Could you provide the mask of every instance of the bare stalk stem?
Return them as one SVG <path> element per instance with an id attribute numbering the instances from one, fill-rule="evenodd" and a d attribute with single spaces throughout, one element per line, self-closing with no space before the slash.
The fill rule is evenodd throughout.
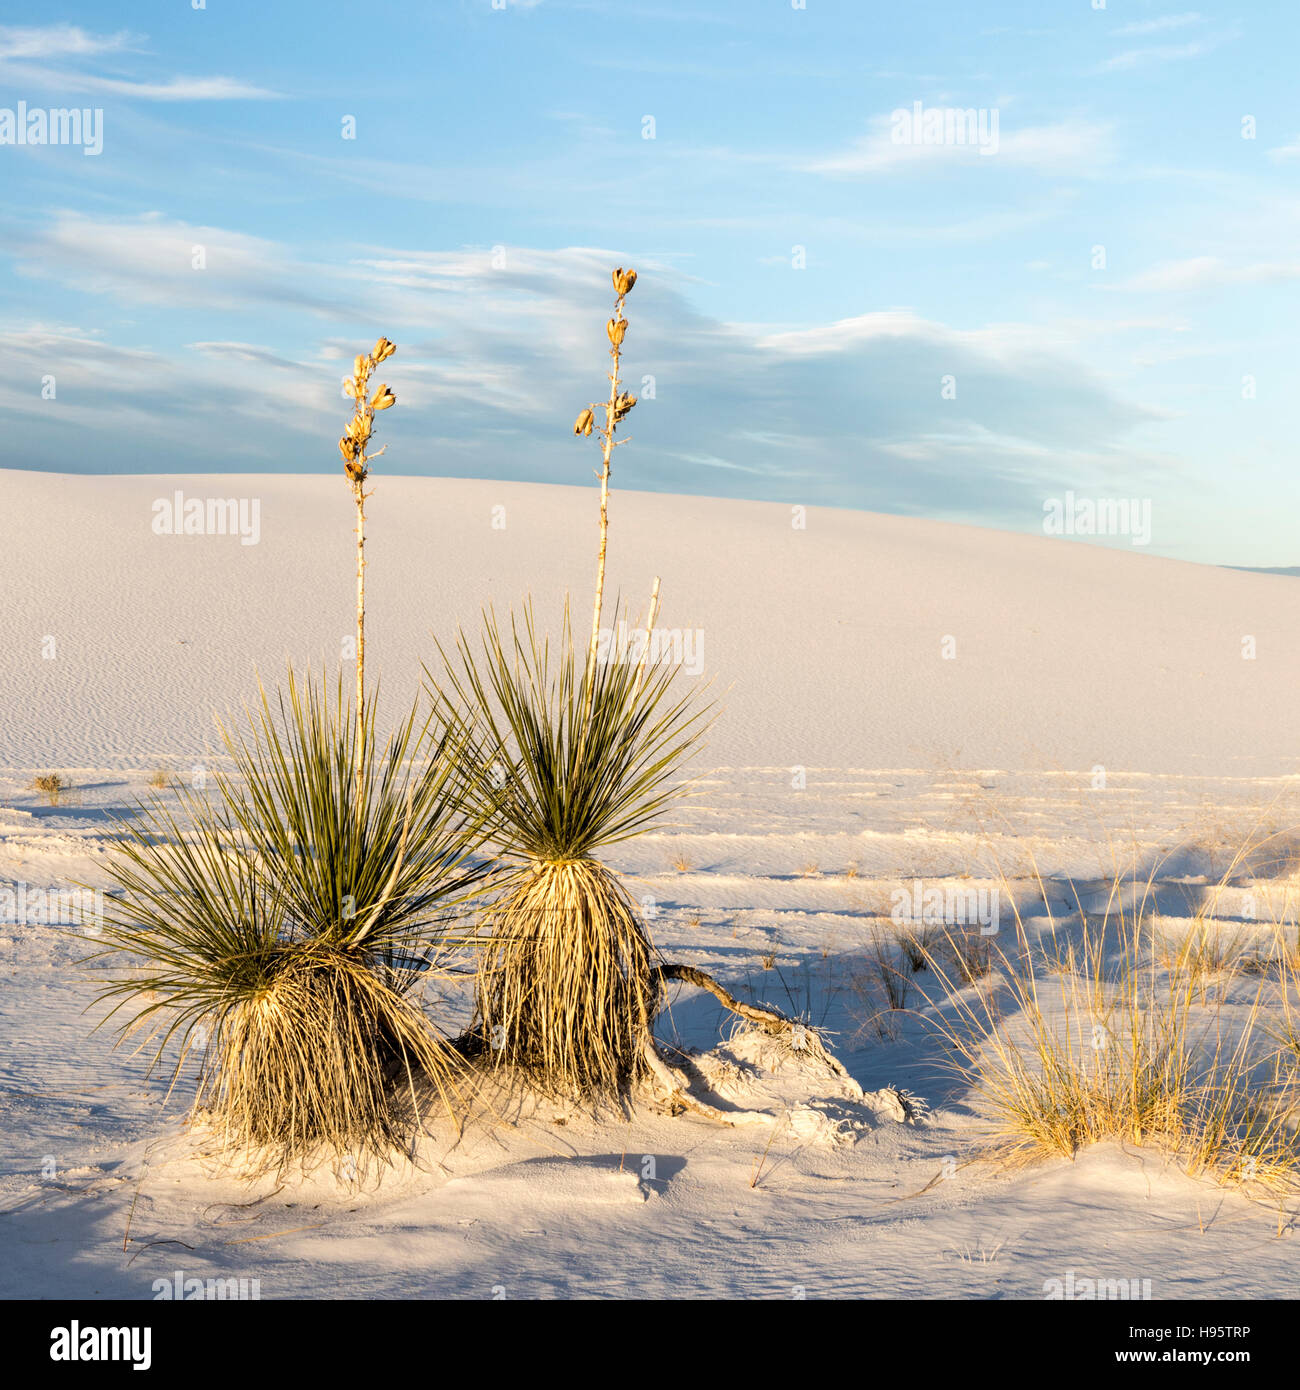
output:
<path id="1" fill-rule="evenodd" d="M 633 697 L 639 694 L 644 678 L 650 649 L 650 645 L 658 611 L 660 587 L 660 577 L 656 576 L 653 582 L 651 598 L 645 632 L 645 641 L 633 690 Z"/>
<path id="2" fill-rule="evenodd" d="M 358 749 L 362 746 L 364 714 L 365 610 L 365 494 L 362 483 L 358 482 L 354 485 L 357 513 L 356 537 L 357 541 L 356 671 L 356 734 Z"/>
<path id="3" fill-rule="evenodd" d="M 600 516 L 600 539 L 594 600 L 592 629 L 586 666 L 586 686 L 581 727 L 585 728 L 592 704 L 603 601 L 608 535 L 608 504 L 612 451 L 615 446 L 616 404 L 619 394 L 621 344 L 615 340 L 609 349 L 614 369 L 609 373 L 610 389 L 609 400 L 605 406 L 606 418 L 601 432 L 603 441 L 602 456 Z M 624 298 L 619 296 L 614 322 L 622 322 Z"/>

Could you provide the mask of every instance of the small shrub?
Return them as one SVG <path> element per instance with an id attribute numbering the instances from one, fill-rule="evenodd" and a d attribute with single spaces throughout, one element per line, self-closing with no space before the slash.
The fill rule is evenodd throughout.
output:
<path id="1" fill-rule="evenodd" d="M 32 789 L 38 791 L 44 795 L 48 803 L 52 806 L 58 805 L 62 796 L 71 789 L 71 782 L 56 773 L 47 773 L 36 776 L 31 785 Z"/>
<path id="2" fill-rule="evenodd" d="M 910 977 L 914 970 L 905 954 L 900 963 L 900 946 L 888 934 L 877 929 L 873 934 L 873 941 L 869 958 L 872 970 L 879 981 L 890 1011 L 898 1011 L 906 1008 L 911 986 Z"/>
<path id="3" fill-rule="evenodd" d="M 1244 1016 L 1229 1021 L 1218 1007 L 1197 1006 L 1198 992 L 1173 972 L 1162 983 L 1153 975 L 1150 949 L 1139 917 L 1122 917 L 1118 928 L 1085 924 L 1076 960 L 1088 963 L 1083 973 L 1060 972 L 1051 988 L 1037 976 L 1042 962 L 1021 933 L 1014 953 L 996 952 L 1004 989 L 970 996 L 958 954 L 952 972 L 936 960 L 930 965 L 948 997 L 935 1018 L 955 1057 L 954 1065 L 986 1107 L 1000 1145 L 1010 1155 L 1044 1153 L 1071 1156 L 1090 1144 L 1107 1141 L 1151 1146 L 1177 1156 L 1191 1172 L 1293 1192 L 1300 1176 L 1300 1153 L 1291 1119 L 1296 1101 L 1294 1079 L 1279 1075 L 1271 1062 L 1277 1046 L 1265 1042 L 1260 995 Z"/>
<path id="4" fill-rule="evenodd" d="M 959 978 L 966 986 L 977 983 L 989 974 L 992 958 L 990 939 L 981 935 L 975 930 L 958 930 L 945 933 L 944 938 Z"/>
<path id="5" fill-rule="evenodd" d="M 931 952 L 935 943 L 935 937 L 932 927 L 908 924 L 901 927 L 897 936 L 898 946 L 913 974 L 927 970 Z"/>

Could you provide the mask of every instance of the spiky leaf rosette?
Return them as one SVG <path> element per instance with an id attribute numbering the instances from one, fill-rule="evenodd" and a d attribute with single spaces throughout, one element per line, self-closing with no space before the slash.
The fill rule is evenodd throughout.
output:
<path id="1" fill-rule="evenodd" d="M 680 773 L 711 722 L 711 706 L 690 691 L 683 694 L 675 666 L 612 658 L 595 664 L 589 719 L 582 721 L 586 673 L 575 655 L 567 609 L 556 650 L 538 634 L 530 603 L 504 636 L 494 614 L 486 614 L 481 655 L 463 632 L 441 682 L 425 669 L 439 716 L 466 755 L 461 761 L 463 796 L 496 848 L 520 864 L 586 859 L 649 828 L 685 789 Z"/>
<path id="2" fill-rule="evenodd" d="M 180 786 L 178 809 L 155 795 L 121 826 L 107 866 L 122 895 L 110 899 L 101 952 L 128 965 L 100 991 L 125 1034 L 142 1030 L 158 1065 L 171 1042 L 178 1043 L 177 1076 L 188 1052 L 201 1051 L 197 1099 L 228 1145 L 276 1164 L 333 1151 L 385 1159 L 409 1140 L 430 1087 L 450 1109 L 458 1057 L 432 1027 L 411 991 L 457 936 L 455 913 L 478 889 L 486 869 L 474 856 L 482 835 L 460 800 L 453 750 L 410 715 L 381 749 L 377 744 L 372 703 L 359 727 L 338 688 L 332 699 L 327 682 L 301 688 L 290 673 L 287 693 L 273 701 L 264 691 L 246 732 L 222 727 L 235 773 L 216 775 L 214 796 Z"/>
<path id="3" fill-rule="evenodd" d="M 504 888 L 488 918 L 492 941 L 479 966 L 477 1006 L 484 1037 L 495 1059 L 521 1067 L 544 1086 L 570 1094 L 613 1094 L 641 1075 L 658 997 L 651 943 L 627 893 L 595 855 L 648 829 L 682 790 L 681 770 L 707 727 L 710 707 L 678 687 L 674 668 L 615 659 L 595 664 L 588 692 L 585 665 L 575 655 L 567 613 L 557 650 L 538 636 L 530 605 L 505 637 L 493 615 L 486 615 L 481 654 L 462 632 L 441 684 L 429 676 L 440 718 L 458 733 L 464 795 L 508 867 Z"/>

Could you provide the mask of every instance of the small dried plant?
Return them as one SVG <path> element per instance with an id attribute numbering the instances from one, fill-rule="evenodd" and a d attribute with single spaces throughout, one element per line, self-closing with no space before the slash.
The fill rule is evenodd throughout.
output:
<path id="1" fill-rule="evenodd" d="M 1233 974 L 1245 969 L 1250 947 L 1256 943 L 1258 934 L 1236 924 L 1223 922 L 1199 912 L 1188 930 L 1180 936 L 1167 932 L 1157 935 L 1156 946 L 1158 960 L 1170 973 L 1181 977 L 1203 997 L 1212 983 L 1224 990 Z"/>
<path id="2" fill-rule="evenodd" d="M 900 1011 L 906 1009 L 911 987 L 911 975 L 916 971 L 911 965 L 904 950 L 902 962 L 899 958 L 901 942 L 897 942 L 887 933 L 877 928 L 872 932 L 872 943 L 868 959 L 873 973 L 877 975 L 890 1011 Z"/>
<path id="3" fill-rule="evenodd" d="M 919 973 L 927 969 L 934 944 L 934 933 L 932 928 L 926 925 L 904 924 L 898 934 L 898 945 L 913 974 Z"/>
<path id="4" fill-rule="evenodd" d="M 31 785 L 33 789 L 43 794 L 51 806 L 58 805 L 62 795 L 71 789 L 71 782 L 56 773 L 48 773 L 35 776 Z"/>
<path id="5" fill-rule="evenodd" d="M 394 405 L 397 399 L 387 384 L 380 384 L 372 391 L 370 385 L 372 372 L 396 351 L 396 346 L 385 337 L 380 337 L 369 355 L 357 355 L 354 360 L 353 375 L 344 382 L 344 391 L 354 402 L 354 412 L 338 442 L 346 476 L 352 489 L 357 512 L 356 535 L 356 567 L 357 589 L 356 614 L 356 694 L 355 715 L 359 732 L 364 719 L 365 595 L 365 500 L 369 495 L 364 486 L 369 474 L 369 464 L 385 452 L 386 444 L 374 453 L 367 452 L 373 434 L 375 414 Z"/>
<path id="6" fill-rule="evenodd" d="M 991 972 L 992 954 L 990 940 L 976 931 L 958 928 L 945 933 L 945 941 L 949 948 L 954 966 L 958 976 L 964 984 L 971 985 L 976 984 Z"/>
<path id="7" fill-rule="evenodd" d="M 1229 1009 L 1222 998 L 1208 1004 L 1194 977 L 1172 962 L 1169 970 L 1157 971 L 1160 943 L 1152 941 L 1141 900 L 1129 905 L 1123 879 L 1117 878 L 1105 914 L 1083 914 L 1073 951 L 1045 955 L 1015 908 L 1015 944 L 981 943 L 1000 979 L 1000 989 L 974 992 L 953 934 L 955 964 L 932 954 L 929 967 L 939 989 L 930 1018 L 950 1049 L 952 1064 L 985 1109 L 999 1147 L 1008 1155 L 1073 1155 L 1092 1143 L 1112 1141 L 1155 1147 L 1176 1157 L 1188 1171 L 1293 1196 L 1300 1188 L 1300 1153 L 1294 1125 L 1297 1077 L 1283 1066 L 1285 1041 L 1269 1024 L 1277 1008 L 1264 981 Z M 1051 923 L 1051 898 L 1044 887 L 1043 902 Z"/>

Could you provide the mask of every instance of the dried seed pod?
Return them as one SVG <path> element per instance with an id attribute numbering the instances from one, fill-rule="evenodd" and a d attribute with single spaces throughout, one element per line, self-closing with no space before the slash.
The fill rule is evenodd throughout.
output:
<path id="1" fill-rule="evenodd" d="M 377 365 L 392 355 L 396 350 L 396 345 L 386 338 L 381 336 L 377 341 L 371 355 L 372 361 Z"/>
<path id="2" fill-rule="evenodd" d="M 615 404 L 615 421 L 619 420 L 631 410 L 637 403 L 637 398 L 626 391 L 617 396 Z"/>
<path id="3" fill-rule="evenodd" d="M 613 347 L 617 348 L 621 346 L 626 332 L 627 320 L 611 318 L 607 323 L 607 335 Z"/>
<path id="4" fill-rule="evenodd" d="M 613 284 L 620 299 L 626 296 L 631 290 L 636 282 L 637 276 L 636 271 L 630 268 L 625 270 L 620 267 L 612 273 Z"/>
<path id="5" fill-rule="evenodd" d="M 355 456 L 355 446 L 352 439 L 346 434 L 339 439 L 338 444 L 341 453 L 346 463 L 349 463 Z"/>
<path id="6" fill-rule="evenodd" d="M 575 435 L 580 435 L 590 436 L 593 430 L 594 416 L 593 410 L 589 407 L 581 412 L 574 424 L 573 431 Z"/>
<path id="7" fill-rule="evenodd" d="M 386 384 L 381 384 L 372 397 L 370 403 L 373 410 L 377 411 L 386 410 L 395 404 L 395 395 Z"/>
<path id="8" fill-rule="evenodd" d="M 349 378 L 344 380 L 343 385 L 344 393 L 351 398 L 355 399 L 357 392 L 357 385 L 355 379 Z"/>
<path id="9" fill-rule="evenodd" d="M 363 355 L 357 355 L 354 360 L 354 378 L 358 381 L 365 381 L 368 376 L 371 365 L 370 359 Z"/>

